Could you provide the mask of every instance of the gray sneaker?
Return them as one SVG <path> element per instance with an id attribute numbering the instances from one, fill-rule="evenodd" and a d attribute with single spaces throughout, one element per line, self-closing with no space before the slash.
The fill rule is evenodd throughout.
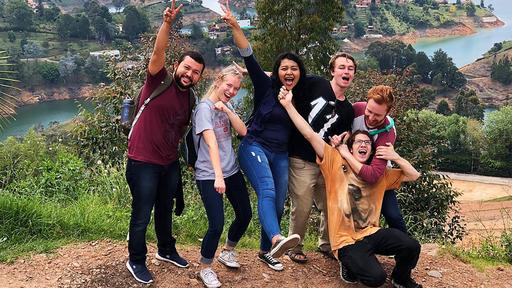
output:
<path id="1" fill-rule="evenodd" d="M 220 254 L 218 258 L 217 258 L 219 262 L 230 268 L 240 268 L 240 265 L 237 259 L 237 255 L 235 251 L 231 250 L 223 250 Z"/>
<path id="2" fill-rule="evenodd" d="M 218 279 L 217 275 L 216 274 L 212 269 L 208 267 L 209 268 L 202 269 L 199 274 L 200 277 L 204 284 L 207 288 L 214 288 L 221 287 L 221 283 Z"/>

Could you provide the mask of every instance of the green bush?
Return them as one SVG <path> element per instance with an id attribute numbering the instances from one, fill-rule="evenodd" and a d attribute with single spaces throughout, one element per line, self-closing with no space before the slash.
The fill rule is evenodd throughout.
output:
<path id="1" fill-rule="evenodd" d="M 450 182 L 443 176 L 426 171 L 422 171 L 422 176 L 415 182 L 406 183 L 398 192 L 398 200 L 408 228 L 409 232 L 419 239 L 429 242 L 432 241 L 440 241 L 454 243 L 463 238 L 465 231 L 465 226 L 459 213 L 456 198 L 461 194 L 453 189 Z"/>
<path id="2" fill-rule="evenodd" d="M 512 263 L 512 231 L 504 231 L 501 236 L 501 243 L 504 249 L 505 256 L 506 258 L 509 263 Z"/>

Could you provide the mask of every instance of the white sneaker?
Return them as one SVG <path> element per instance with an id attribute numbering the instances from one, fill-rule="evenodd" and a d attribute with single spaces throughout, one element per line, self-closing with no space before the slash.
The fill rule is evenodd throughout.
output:
<path id="1" fill-rule="evenodd" d="M 217 258 L 219 262 L 230 268 L 240 268 L 240 265 L 238 261 L 237 262 L 236 252 L 232 250 L 223 250 L 220 254 L 218 258 Z"/>
<path id="2" fill-rule="evenodd" d="M 204 284 L 207 288 L 214 288 L 221 287 L 221 283 L 218 279 L 216 274 L 212 269 L 208 267 L 209 268 L 202 269 L 199 274 L 200 277 Z"/>
<path id="3" fill-rule="evenodd" d="M 286 251 L 293 248 L 299 244 L 300 240 L 300 236 L 297 234 L 292 234 L 292 235 L 277 241 L 272 247 L 270 254 L 272 257 L 277 258 L 281 257 Z"/>

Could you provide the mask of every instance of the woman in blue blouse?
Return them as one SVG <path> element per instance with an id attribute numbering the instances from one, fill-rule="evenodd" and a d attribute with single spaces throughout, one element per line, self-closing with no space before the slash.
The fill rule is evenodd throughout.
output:
<path id="1" fill-rule="evenodd" d="M 238 156 L 241 167 L 256 192 L 258 199 L 258 213 L 262 229 L 261 233 L 259 259 L 275 270 L 282 270 L 283 266 L 276 258 L 282 256 L 284 252 L 298 244 L 301 237 L 295 233 L 285 238 L 281 233 L 280 224 L 284 209 L 288 185 L 288 141 L 293 124 L 284 108 L 280 104 L 277 97 L 281 88 L 298 93 L 306 75 L 305 67 L 299 57 L 292 53 L 283 53 L 277 57 L 272 72 L 272 76 L 267 75 L 258 63 L 252 52 L 250 44 L 226 3 L 226 6 L 221 6 L 225 14 L 222 18 L 232 30 L 234 42 L 243 58 L 254 87 L 254 114 L 246 135 L 239 146 Z"/>

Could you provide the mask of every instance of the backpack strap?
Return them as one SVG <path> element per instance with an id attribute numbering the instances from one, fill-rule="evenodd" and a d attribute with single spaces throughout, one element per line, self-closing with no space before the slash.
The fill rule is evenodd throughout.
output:
<path id="1" fill-rule="evenodd" d="M 140 116 L 149 102 L 158 96 L 163 92 L 170 87 L 173 81 L 172 77 L 168 74 L 167 74 L 164 80 L 160 84 L 143 103 L 141 107 L 138 110 L 136 115 L 134 118 L 130 131 L 128 135 L 129 140 L 134 127 L 138 120 Z M 141 87 L 141 91 L 140 94 L 142 92 L 142 88 Z"/>
<path id="2" fill-rule="evenodd" d="M 190 110 L 189 119 L 189 126 L 193 125 L 192 124 L 192 116 L 195 106 L 198 101 L 198 99 L 195 92 L 193 88 L 190 88 L 189 91 L 189 106 Z"/>
<path id="3" fill-rule="evenodd" d="M 394 120 L 390 116 L 386 116 L 389 122 L 384 128 L 376 130 L 369 131 L 369 135 L 372 136 L 374 136 L 384 132 L 389 132 L 393 127 L 394 129 Z"/>

